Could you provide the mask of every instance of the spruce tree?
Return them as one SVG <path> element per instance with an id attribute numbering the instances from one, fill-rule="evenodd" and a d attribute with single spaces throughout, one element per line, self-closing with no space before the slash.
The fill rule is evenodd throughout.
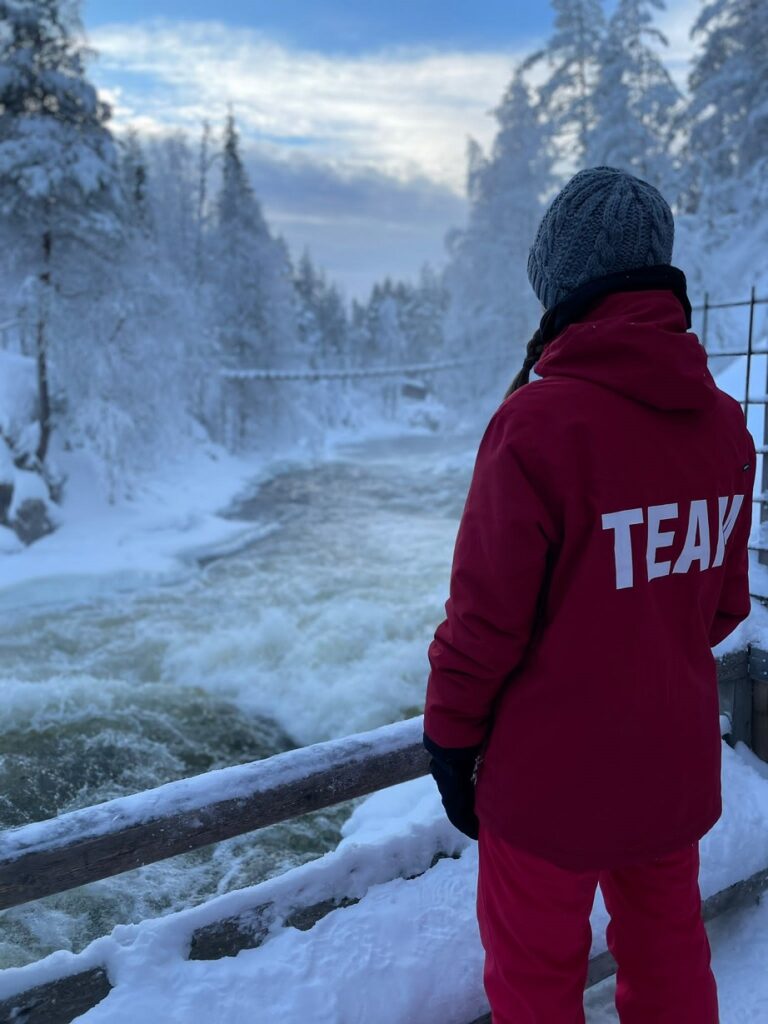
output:
<path id="1" fill-rule="evenodd" d="M 450 297 L 446 320 L 446 343 L 453 357 L 463 358 L 470 352 L 477 358 L 475 387 L 478 391 L 498 380 L 499 366 L 508 357 L 512 366 L 524 349 L 538 310 L 526 276 L 527 256 L 541 215 L 542 201 L 553 183 L 552 162 L 546 131 L 536 115 L 521 66 L 516 72 L 495 114 L 499 128 L 489 156 L 485 157 L 475 143 L 470 146 L 468 177 L 469 218 L 466 230 L 453 233 L 449 240 L 450 260 L 444 276 Z M 441 387 L 461 386 L 468 373 L 441 377 Z"/>
<path id="2" fill-rule="evenodd" d="M 605 18 L 602 0 L 550 0 L 555 13 L 554 31 L 542 53 L 533 56 L 532 63 L 544 56 L 552 70 L 547 80 L 540 89 L 539 94 L 553 137 L 557 140 L 560 156 L 570 164 L 580 164 L 586 151 L 588 136 L 593 123 L 593 95 L 598 66 L 598 53 L 605 31 Z"/>
<path id="3" fill-rule="evenodd" d="M 233 373 L 234 401 L 228 411 L 230 415 L 229 441 L 238 448 L 256 440 L 256 434 L 250 424 L 258 417 L 275 429 L 285 414 L 285 408 L 269 385 L 248 379 L 247 370 L 285 366 L 297 353 L 296 297 L 288 254 L 284 243 L 272 237 L 244 167 L 234 115 L 227 117 L 221 163 L 221 183 L 216 202 L 216 231 L 212 247 L 214 254 L 220 341 L 226 363 Z M 237 377 L 238 371 L 245 371 L 246 375 Z"/>
<path id="4" fill-rule="evenodd" d="M 151 219 L 148 202 L 148 174 L 147 165 L 142 146 L 137 132 L 132 129 L 127 132 L 121 148 L 121 167 L 122 185 L 125 198 L 126 211 L 125 216 L 126 223 L 135 229 L 144 232 L 148 231 Z"/>
<path id="5" fill-rule="evenodd" d="M 407 342 L 406 363 L 426 363 L 438 361 L 443 357 L 443 322 L 447 306 L 447 293 L 442 277 L 428 264 L 424 264 L 421 268 L 417 284 L 408 290 L 402 316 Z"/>
<path id="6" fill-rule="evenodd" d="M 768 163 L 768 6 L 763 0 L 708 0 L 692 29 L 692 36 L 701 42 L 702 48 L 695 60 L 689 79 L 691 98 L 686 115 L 689 126 L 689 190 L 694 208 L 702 193 L 717 191 L 724 197 L 737 182 L 750 178 L 756 190 L 764 190 Z"/>
<path id="7" fill-rule="evenodd" d="M 673 175 L 670 153 L 670 144 L 675 115 L 681 101 L 681 95 L 656 50 L 656 45 L 668 46 L 667 40 L 653 22 L 653 10 L 664 10 L 664 0 L 620 0 L 608 24 L 606 35 L 599 51 L 599 72 L 593 100 L 594 123 L 587 136 L 586 164 L 618 166 L 666 189 L 671 187 Z"/>

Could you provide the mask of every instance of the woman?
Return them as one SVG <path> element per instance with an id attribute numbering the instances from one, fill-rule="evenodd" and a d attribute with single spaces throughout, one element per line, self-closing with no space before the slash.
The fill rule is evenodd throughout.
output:
<path id="1" fill-rule="evenodd" d="M 579 172 L 562 190 L 544 215 L 529 256 L 528 277 L 546 311 L 522 368 L 482 438 L 457 538 L 446 615 L 430 645 L 424 740 L 448 816 L 468 837 L 479 838 L 478 921 L 486 955 L 484 981 L 495 1024 L 581 1024 L 591 934 L 589 917 L 598 881 L 610 916 L 606 941 L 618 964 L 616 1002 L 621 1024 L 717 1024 L 717 997 L 698 889 L 698 841 L 720 817 L 720 728 L 713 647 L 750 613 L 747 553 L 756 452 L 739 403 L 715 387 L 700 341 L 691 332 L 684 274 L 670 265 L 674 231 L 671 210 L 655 187 L 615 168 L 599 167 Z M 531 367 L 541 379 L 528 383 Z"/>

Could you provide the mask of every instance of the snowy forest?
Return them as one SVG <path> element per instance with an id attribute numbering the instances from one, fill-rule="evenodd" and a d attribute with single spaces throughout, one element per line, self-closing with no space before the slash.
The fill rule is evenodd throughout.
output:
<path id="1" fill-rule="evenodd" d="M 489 153 L 469 142 L 466 171 L 468 220 L 447 233 L 443 267 L 425 266 L 418 280 L 382 280 L 364 301 L 349 301 L 307 253 L 293 253 L 271 227 L 249 174 L 235 109 L 223 124 L 202 124 L 196 138 L 174 133 L 158 139 L 117 125 L 89 79 L 90 56 L 75 0 L 0 0 L 0 262 L 0 550 L 13 551 L 52 529 L 67 485 L 67 456 L 80 452 L 96 467 L 109 501 L 130 497 L 142 475 L 195 446 L 218 445 L 233 453 L 275 451 L 282 446 L 319 444 L 330 429 L 354 431 L 370 419 L 440 427 L 445 409 L 484 398 L 500 400 L 541 312 L 525 276 L 526 254 L 542 211 L 556 189 L 579 167 L 604 164 L 625 168 L 659 186 L 678 216 L 675 263 L 685 269 L 694 301 L 709 286 L 726 299 L 741 298 L 768 276 L 752 255 L 768 243 L 768 5 L 750 0 L 706 0 L 690 30 L 697 49 L 682 93 L 666 66 L 667 41 L 655 23 L 664 0 L 619 0 L 608 9 L 600 0 L 552 0 L 555 27 L 545 46 L 511 69 L 510 81 L 494 112 L 498 129 Z"/>

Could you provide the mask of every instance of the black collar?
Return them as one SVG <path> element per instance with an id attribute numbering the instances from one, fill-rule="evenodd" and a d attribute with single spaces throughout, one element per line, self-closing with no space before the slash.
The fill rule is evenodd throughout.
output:
<path id="1" fill-rule="evenodd" d="M 610 274 L 589 281 L 570 292 L 562 301 L 545 312 L 541 320 L 539 330 L 545 344 L 561 333 L 567 326 L 583 317 L 595 303 L 605 295 L 616 292 L 661 289 L 673 291 L 682 304 L 686 319 L 686 327 L 691 328 L 691 306 L 688 298 L 685 274 L 679 269 L 670 265 L 654 265 Z"/>

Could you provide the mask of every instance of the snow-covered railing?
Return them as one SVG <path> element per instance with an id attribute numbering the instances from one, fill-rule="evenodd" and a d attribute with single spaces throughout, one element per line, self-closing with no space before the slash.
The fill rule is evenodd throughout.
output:
<path id="1" fill-rule="evenodd" d="M 438 372 L 477 364 L 477 359 L 469 359 L 465 358 L 440 362 L 423 363 L 398 366 L 358 368 L 306 369 L 287 370 L 262 368 L 242 369 L 222 369 L 219 374 L 224 378 L 238 380 L 265 380 L 296 381 L 337 380 L 342 379 L 396 377 L 415 373 Z"/>
<path id="2" fill-rule="evenodd" d="M 279 754 L 265 760 L 215 771 L 0 833 L 0 905 L 7 907 L 103 878 L 425 775 L 428 758 L 421 744 L 422 718 L 418 717 L 364 733 Z M 360 901 L 370 887 L 398 877 L 411 878 L 424 874 L 438 859 L 456 855 L 456 833 L 449 836 L 403 836 L 374 858 L 350 845 L 333 860 L 311 863 L 250 888 L 234 914 L 211 913 L 190 928 L 188 954 L 193 959 L 214 959 L 261 945 L 287 926 L 308 930 L 332 910 Z M 768 760 L 768 652 L 750 648 L 728 653 L 717 660 L 722 733 L 732 744 L 741 739 Z M 26 1024 L 67 1024 L 102 1000 L 112 988 L 104 967 L 90 962 L 84 970 L 75 960 L 46 982 L 20 991 L 0 1002 L 0 1023 L 22 1021 Z M 765 869 L 709 897 L 704 904 L 705 919 L 748 901 L 768 887 L 768 863 Z M 595 984 L 616 970 L 610 954 L 604 952 L 590 961 L 588 985 Z"/>
<path id="3" fill-rule="evenodd" d="M 282 753 L 266 759 L 209 772 L 0 833 L 0 910 L 64 891 L 346 801 L 426 774 L 428 758 L 421 744 L 421 717 L 371 731 Z"/>

